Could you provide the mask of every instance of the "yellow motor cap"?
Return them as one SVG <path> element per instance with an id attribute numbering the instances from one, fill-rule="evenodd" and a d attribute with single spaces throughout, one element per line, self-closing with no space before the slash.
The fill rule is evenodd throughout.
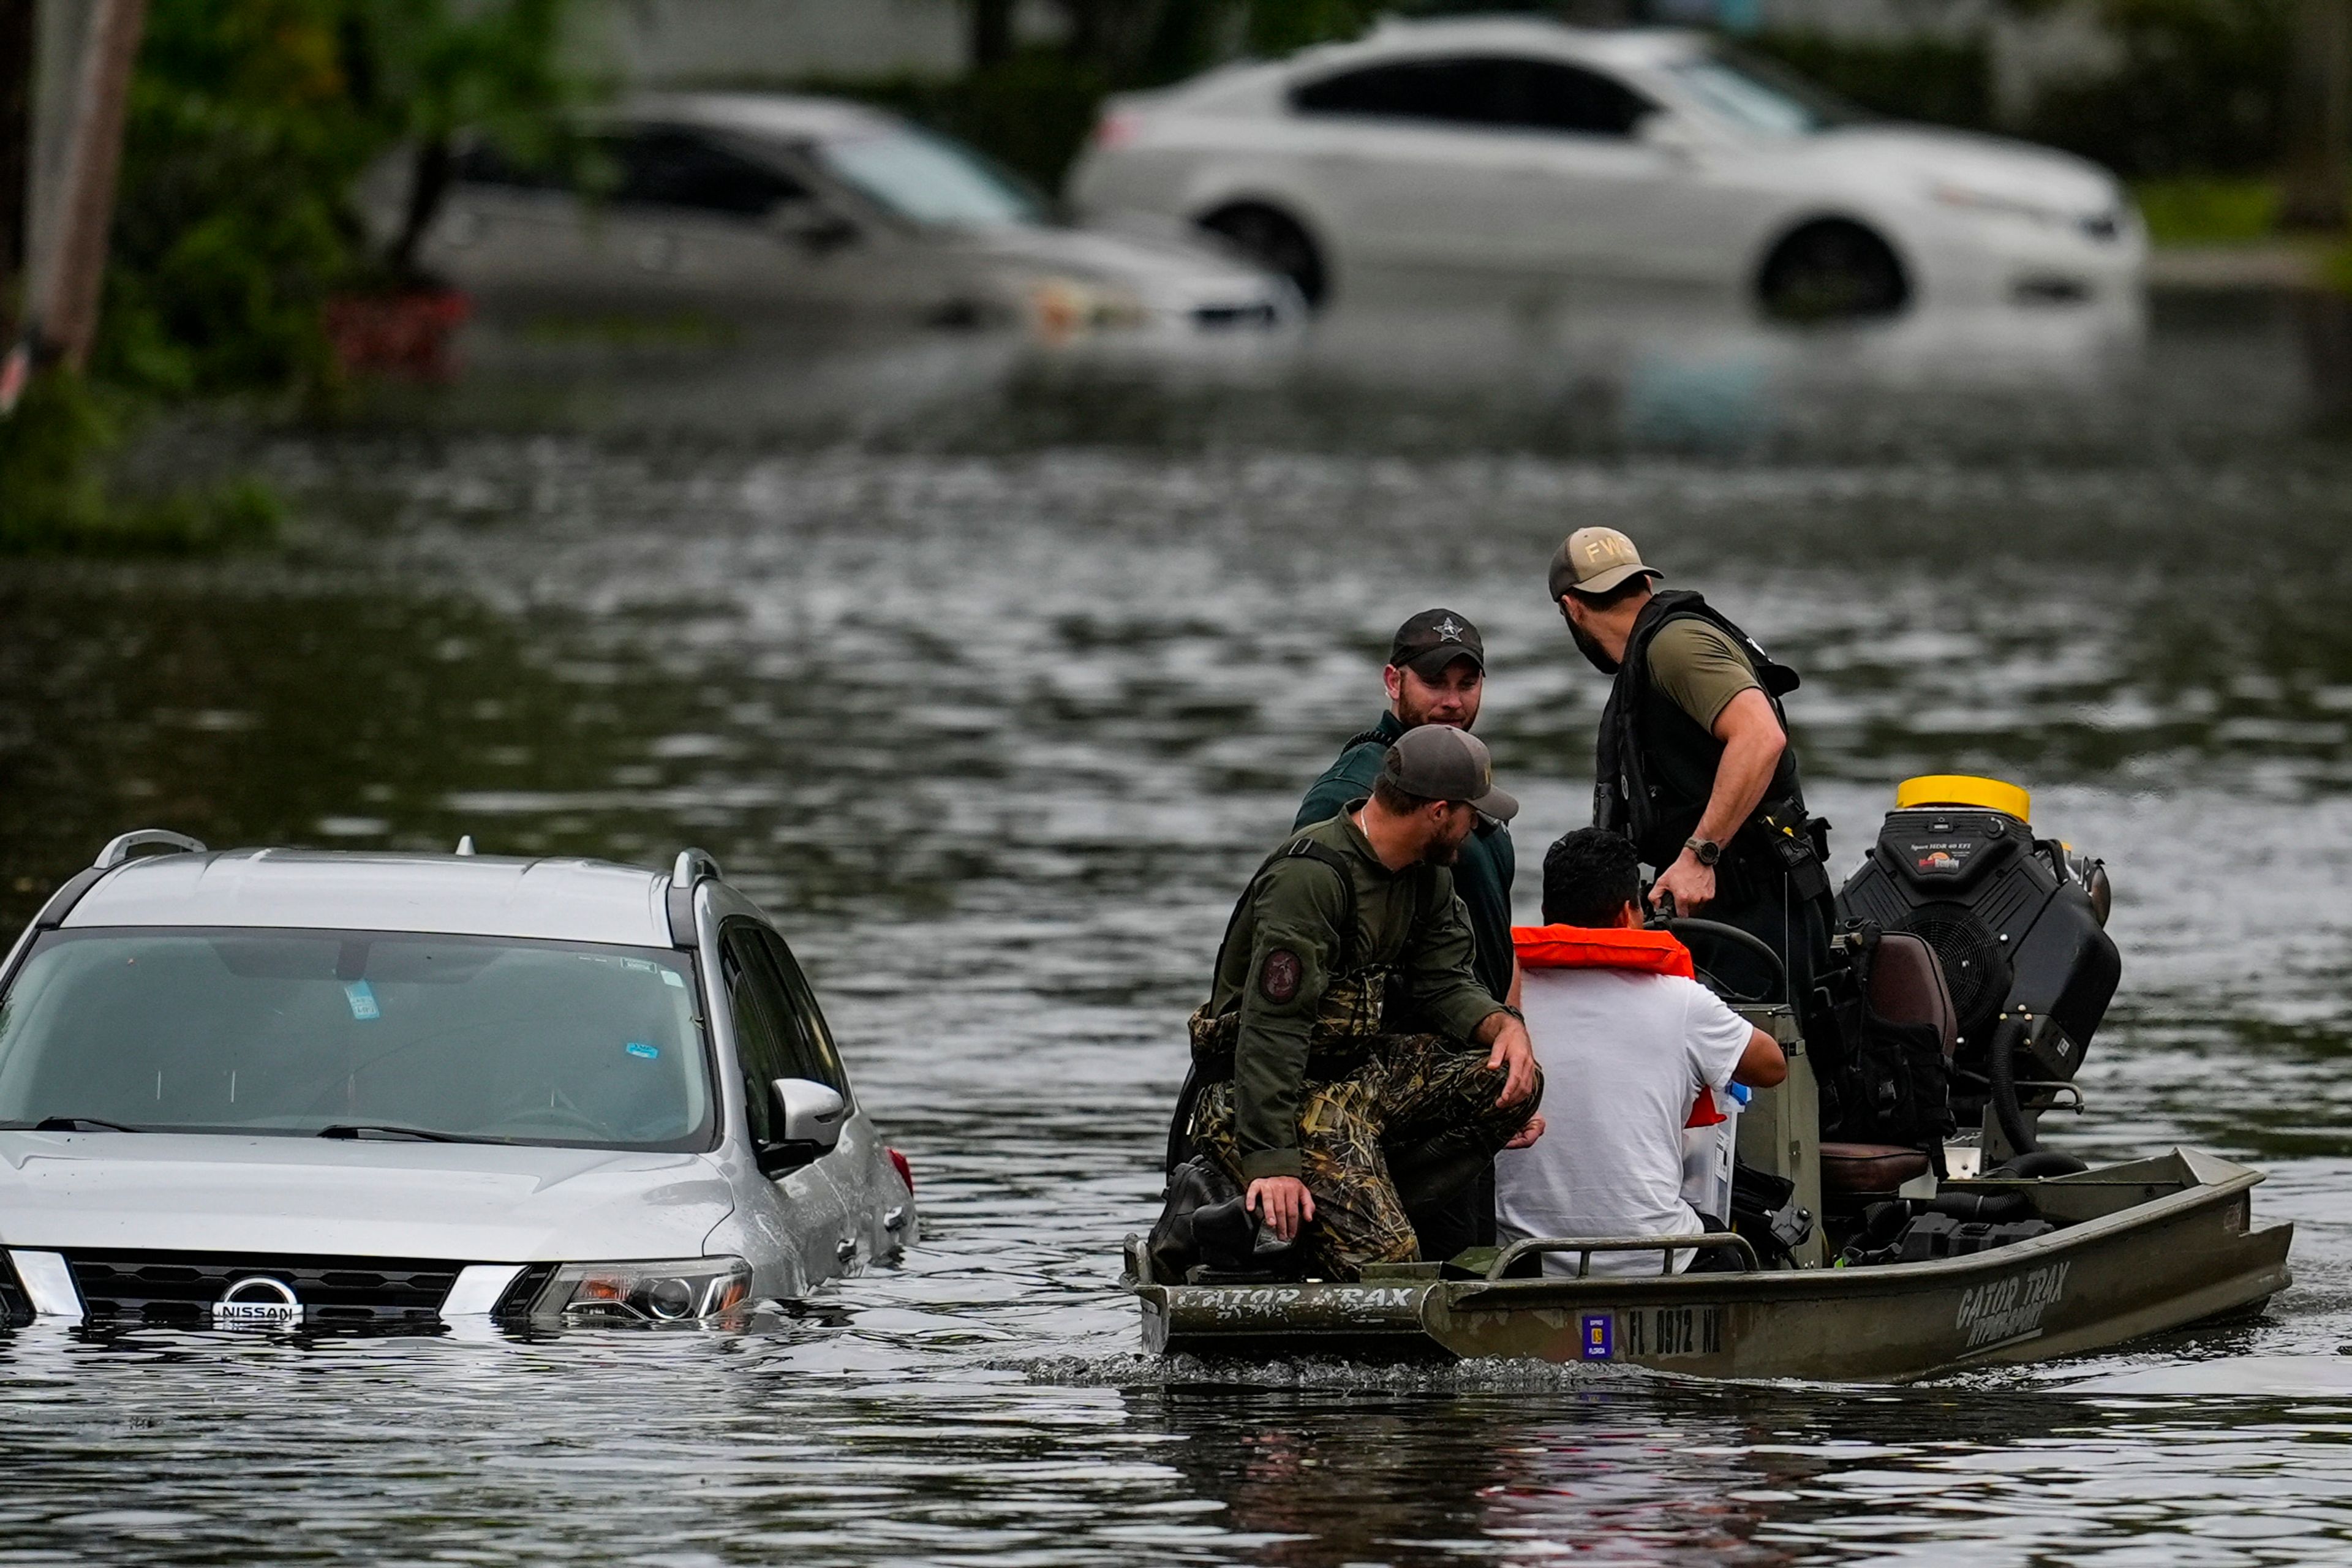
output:
<path id="1" fill-rule="evenodd" d="M 1937 805 L 1954 805 L 1990 809 L 2030 823 L 2031 794 L 2025 789 L 2004 782 L 1975 775 L 1919 775 L 1898 784 L 1896 794 L 1896 809 Z"/>

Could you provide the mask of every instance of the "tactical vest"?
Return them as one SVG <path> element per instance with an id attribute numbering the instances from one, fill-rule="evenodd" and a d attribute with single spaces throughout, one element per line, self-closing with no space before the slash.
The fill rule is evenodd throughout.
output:
<path id="1" fill-rule="evenodd" d="M 1353 872 L 1344 853 L 1313 839 L 1297 836 L 1263 862 L 1235 903 L 1212 972 L 1223 973 L 1227 951 L 1259 881 L 1278 861 L 1307 858 L 1329 867 L 1340 880 L 1343 898 L 1339 946 L 1308 1037 L 1308 1077 L 1323 1079 L 1343 1076 L 1362 1059 L 1372 1038 L 1382 1033 L 1394 972 L 1393 964 L 1359 962 L 1359 910 Z M 1239 1002 L 1220 1015 L 1206 1002 L 1188 1020 L 1194 1074 L 1202 1083 L 1230 1080 L 1234 1077 L 1240 1025 Z M 1407 937 L 1427 917 L 1436 882 L 1433 867 L 1414 868 L 1413 905 Z"/>
<path id="2" fill-rule="evenodd" d="M 1652 679 L 1648 656 L 1657 635 L 1675 619 L 1699 619 L 1722 630 L 1746 653 L 1784 731 L 1789 728 L 1780 698 L 1799 686 L 1797 672 L 1772 659 L 1752 637 L 1691 590 L 1665 590 L 1654 594 L 1634 622 L 1602 717 L 1596 752 L 1595 825 L 1628 837 L 1644 862 L 1662 870 L 1674 863 L 1696 831 L 1711 796 L 1724 746 Z M 1794 747 L 1784 748 L 1760 805 L 1725 848 L 1736 873 L 1769 874 L 1781 861 L 1777 840 L 1806 837 L 1804 806 Z"/>

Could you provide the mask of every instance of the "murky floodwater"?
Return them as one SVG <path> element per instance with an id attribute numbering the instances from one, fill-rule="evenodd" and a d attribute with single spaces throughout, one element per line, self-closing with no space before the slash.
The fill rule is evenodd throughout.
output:
<path id="1" fill-rule="evenodd" d="M 774 1335 L 294 1342 L 142 1334 L 104 1345 L 38 1331 L 0 1343 L 0 1561 L 1422 1562 L 1585 1554 L 1604 1561 L 2230 1563 L 2343 1556 L 2352 1519 L 2352 1250 L 2341 1199 L 2352 1182 L 2352 457 L 2304 433 L 2293 343 L 2259 315 L 2160 328 L 2147 368 L 2094 386 L 2018 378 L 1965 396 L 1876 389 L 1818 401 L 1723 420 L 1720 374 L 1674 405 L 1706 417 L 1644 426 L 1633 382 L 1538 405 L 1129 384 L 1052 372 L 924 403 L 854 443 L 721 435 L 362 436 L 279 441 L 264 455 L 314 523 L 283 560 L 135 567 L 11 564 L 0 579 L 0 912 L 12 926 L 115 830 L 152 822 L 224 844 L 294 841 L 595 854 L 653 864 L 699 843 L 779 916 L 824 987 L 866 1099 L 916 1163 L 930 1233 L 902 1269 L 855 1280 Z M 2114 866 L 2126 987 L 2084 1075 L 2092 1110 L 2056 1141 L 2097 1156 L 2186 1141 L 2267 1166 L 2263 1211 L 2297 1220 L 2296 1283 L 2263 1323 L 1892 1393 L 1691 1386 L 1648 1376 L 1481 1365 L 1441 1373 L 1148 1363 L 1114 1282 L 1118 1236 L 1149 1222 L 1181 1031 L 1234 889 L 1339 740 L 1372 720 L 1386 634 L 1408 612 L 1444 603 L 1482 624 L 1496 668 L 1482 728 L 1522 799 L 1521 863 L 1581 815 L 1601 684 L 1570 651 L 1539 585 L 1549 549 L 1581 522 L 1625 526 L 1676 578 L 1702 584 L 1807 676 L 1793 705 L 1815 794 L 1851 866 L 1899 776 L 1930 768 L 1997 771 L 2036 788 L 2036 817 Z"/>

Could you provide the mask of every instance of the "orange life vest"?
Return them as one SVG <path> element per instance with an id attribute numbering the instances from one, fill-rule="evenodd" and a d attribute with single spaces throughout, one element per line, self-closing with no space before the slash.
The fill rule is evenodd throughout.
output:
<path id="1" fill-rule="evenodd" d="M 1643 929 L 1580 927 L 1553 925 L 1538 927 L 1513 927 L 1514 948 L 1523 969 L 1603 968 L 1696 979 L 1693 960 L 1686 947 L 1669 932 Z M 1727 1119 L 1717 1108 L 1711 1089 L 1700 1088 L 1685 1127 L 1697 1128 L 1719 1124 Z"/>
<path id="2" fill-rule="evenodd" d="M 1669 932 L 1642 929 L 1550 926 L 1512 928 L 1515 949 L 1522 968 L 1609 968 L 1695 979 L 1695 970 L 1689 950 Z"/>

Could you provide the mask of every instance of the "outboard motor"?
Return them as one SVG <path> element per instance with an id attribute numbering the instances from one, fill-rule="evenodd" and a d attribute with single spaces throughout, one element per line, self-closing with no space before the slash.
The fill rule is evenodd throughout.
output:
<path id="1" fill-rule="evenodd" d="M 2103 861 L 2080 857 L 2063 842 L 2033 837 L 2028 791 L 1998 781 L 1960 775 L 1931 775 L 1905 781 L 1866 861 L 1839 892 L 1840 915 L 1924 938 L 1941 962 L 1960 1029 L 1952 1104 L 1965 1126 L 1990 1107 L 2000 1132 L 2021 1155 L 2037 1145 L 2018 1087 L 2020 1079 L 2046 1083 L 2072 1079 L 2117 986 L 2121 961 L 2105 928 L 2112 895 Z M 2047 1104 L 2044 1095 L 2029 1090 L 2023 1100 Z"/>

